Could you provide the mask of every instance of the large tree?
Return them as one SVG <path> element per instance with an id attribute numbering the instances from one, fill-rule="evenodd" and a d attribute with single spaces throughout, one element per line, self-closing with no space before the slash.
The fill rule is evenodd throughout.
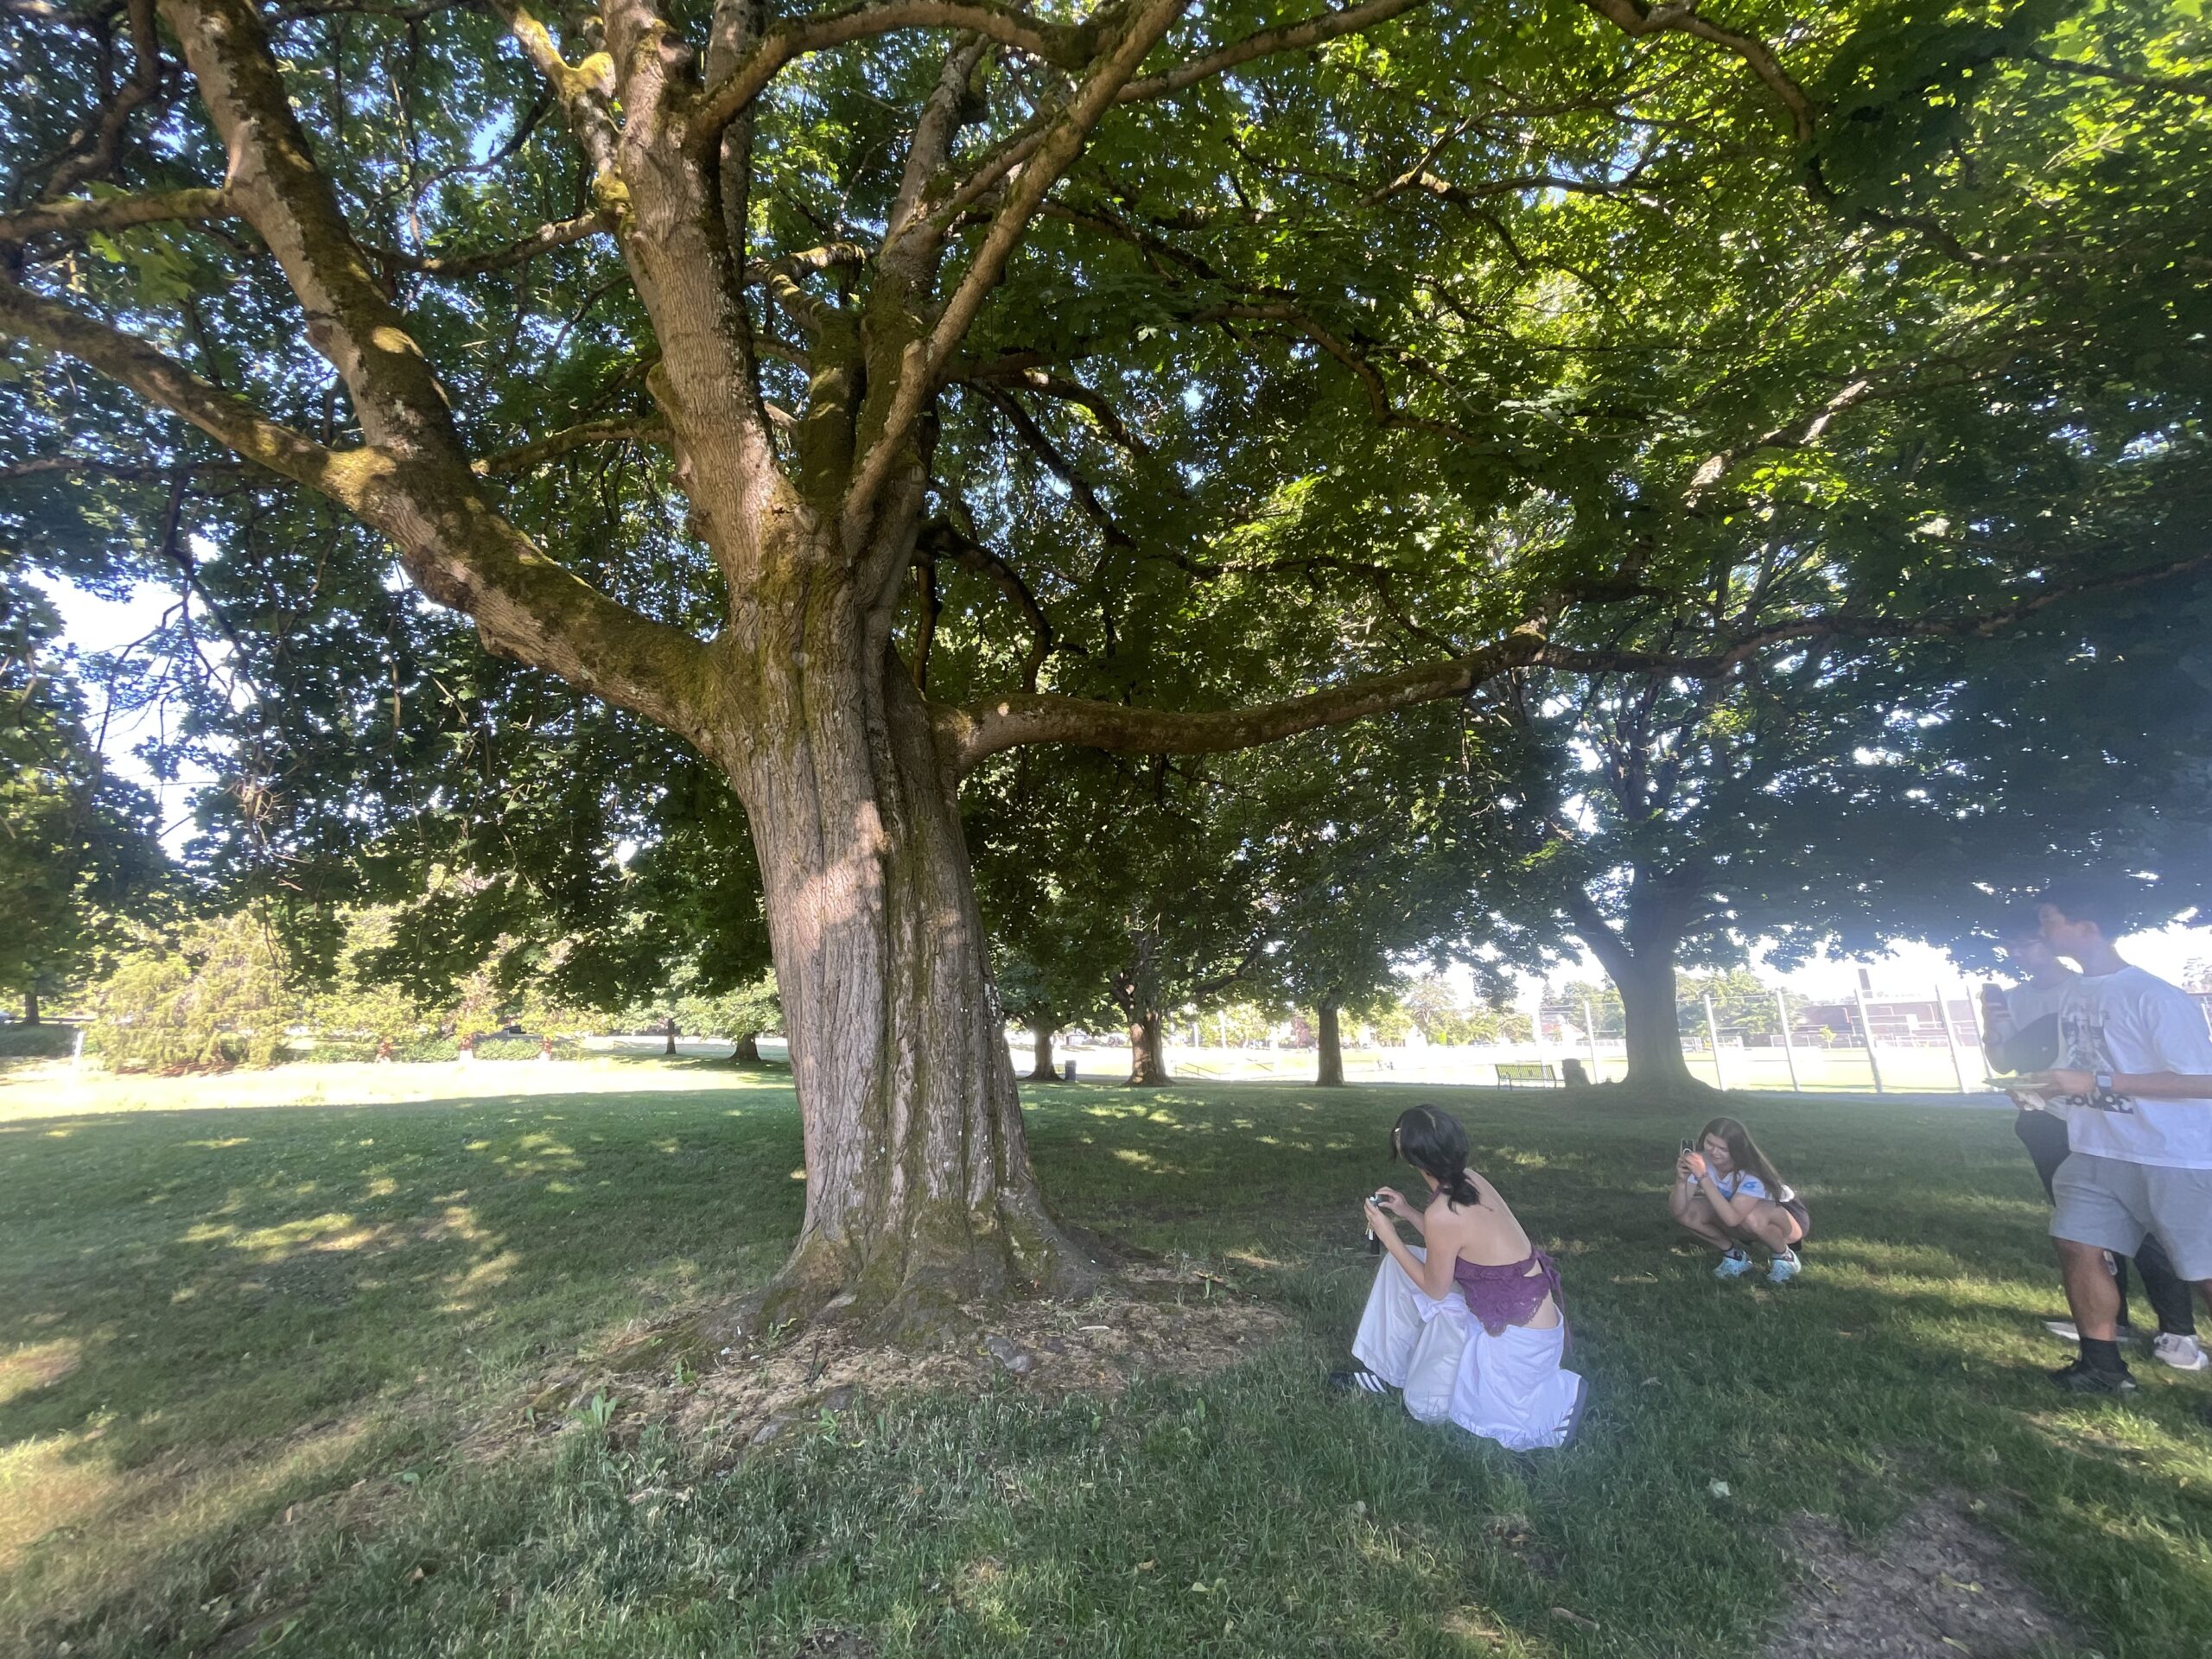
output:
<path id="1" fill-rule="evenodd" d="M 1922 69 L 1837 47 L 1890 39 L 1914 9 L 1750 6 L 1741 21 L 1619 0 L 1456 10 L 1396 0 L 1306 13 L 1146 0 L 1047 15 L 993 0 L 893 0 L 779 16 L 756 0 L 671 9 L 621 0 L 549 28 L 525 6 L 258 10 L 248 0 L 103 0 L 81 10 L 10 7 L 6 47 L 43 71 L 0 138 L 10 171 L 0 327 L 38 349 L 7 397 L 16 477 L 127 487 L 220 532 L 303 490 L 340 520 L 293 578 L 309 588 L 330 558 L 378 589 L 385 548 L 422 595 L 467 615 L 484 645 L 677 734 L 729 781 L 750 821 L 804 1117 L 809 1201 L 779 1303 L 903 1310 L 1018 1284 L 1073 1287 L 1088 1269 L 1046 1213 L 1030 1171 L 956 807 L 959 779 L 990 754 L 1055 741 L 1147 754 L 1222 752 L 1460 693 L 1513 665 L 1619 667 L 1601 614 L 1638 590 L 1681 579 L 1626 517 L 1471 543 L 1454 527 L 1605 475 L 1659 430 L 1727 471 L 1790 435 L 1751 338 L 1707 321 L 1790 315 L 1779 251 L 1835 235 L 1853 211 L 1846 168 L 1808 188 L 1804 146 L 1927 104 Z M 1824 594 L 1805 627 L 1955 629 L 1965 611 L 2074 579 L 2034 550 L 1942 548 L 1973 582 Z M 1231 627 L 1309 584 L 1360 591 L 1376 626 L 1261 651 Z M 619 444 L 641 458 L 618 485 L 649 525 L 611 546 L 573 511 L 587 457 Z M 1854 296 L 1910 334 L 1915 289 Z M 2124 83 L 2041 70 L 2085 99 Z M 1707 364 L 1707 375 L 1647 376 L 1649 362 Z M 1724 640 L 1688 672 L 1759 642 Z"/>

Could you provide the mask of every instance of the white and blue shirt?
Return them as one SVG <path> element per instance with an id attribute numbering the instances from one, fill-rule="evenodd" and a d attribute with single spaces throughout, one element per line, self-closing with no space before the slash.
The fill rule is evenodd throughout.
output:
<path id="1" fill-rule="evenodd" d="M 1740 1195 L 1787 1204 L 1796 1198 L 1795 1191 L 1785 1183 L 1778 1198 L 1770 1192 L 1763 1180 L 1755 1173 L 1743 1170 L 1732 1171 L 1725 1177 L 1708 1170 L 1709 1175 L 1724 1197 L 1732 1200 Z"/>

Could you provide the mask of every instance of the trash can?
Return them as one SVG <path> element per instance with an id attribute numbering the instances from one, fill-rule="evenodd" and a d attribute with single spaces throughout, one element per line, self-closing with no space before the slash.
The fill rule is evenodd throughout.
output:
<path id="1" fill-rule="evenodd" d="M 1063 1080 L 1071 1083 L 1076 1080 L 1077 1073 L 1077 1063 L 1071 1059 L 1064 1062 Z"/>

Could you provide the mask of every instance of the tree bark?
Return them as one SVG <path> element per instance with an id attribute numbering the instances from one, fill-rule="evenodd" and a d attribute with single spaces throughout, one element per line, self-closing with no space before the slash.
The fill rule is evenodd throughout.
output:
<path id="1" fill-rule="evenodd" d="M 22 1024 L 30 1027 L 35 1027 L 41 1024 L 40 998 L 35 988 L 26 988 L 23 994 L 24 1014 Z"/>
<path id="2" fill-rule="evenodd" d="M 1339 1004 L 1325 1000 L 1316 1006 L 1319 1057 L 1316 1082 L 1318 1086 L 1343 1086 L 1345 1082 L 1341 1046 Z"/>
<path id="3" fill-rule="evenodd" d="M 790 644 L 747 654 L 750 681 L 735 702 L 742 724 L 721 757 L 745 803 L 757 847 L 804 1139 L 807 1203 L 800 1240 L 760 1312 L 771 1319 L 836 1308 L 892 1331 L 933 1325 L 955 1304 L 1016 1291 L 1073 1294 L 1095 1282 L 1095 1269 L 1046 1214 L 1034 1178 L 949 768 L 941 762 L 925 703 L 889 644 L 889 602 L 863 610 L 852 588 L 814 561 L 786 596 L 735 620 Z"/>
<path id="4" fill-rule="evenodd" d="M 673 1058 L 677 1055 L 677 1024 L 671 1015 L 667 1020 L 664 1027 L 664 1057 Z"/>
<path id="5" fill-rule="evenodd" d="M 1579 893 L 1568 907 L 1576 934 L 1599 959 L 1622 998 L 1626 1029 L 1626 1069 L 1622 1085 L 1651 1096 L 1688 1096 L 1713 1092 L 1687 1069 L 1677 1016 L 1675 956 L 1681 946 L 1681 929 L 1669 924 L 1663 902 L 1641 893 L 1632 897 L 1620 926 L 1607 921 L 1587 898 Z"/>
<path id="6" fill-rule="evenodd" d="M 1033 1064 L 1029 1081 L 1051 1081 L 1058 1079 L 1053 1046 L 1055 1028 L 1039 1017 L 1033 1028 Z"/>
<path id="7" fill-rule="evenodd" d="M 747 1033 L 735 1039 L 732 1062 L 745 1065 L 758 1065 L 764 1063 L 758 1046 L 758 1033 Z"/>
<path id="8" fill-rule="evenodd" d="M 1131 1085 L 1146 1086 L 1163 1084 L 1172 1080 L 1164 1053 L 1164 1013 L 1156 1007 L 1141 1007 L 1130 1017 L 1128 1027 L 1131 1051 L 1131 1071 L 1128 1081 Z"/>

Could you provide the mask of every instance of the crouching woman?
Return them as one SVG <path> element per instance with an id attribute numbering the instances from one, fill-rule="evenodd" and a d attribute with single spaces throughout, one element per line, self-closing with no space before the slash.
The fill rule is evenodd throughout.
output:
<path id="1" fill-rule="evenodd" d="M 1452 1116 L 1427 1106 L 1403 1113 L 1392 1133 L 1392 1154 L 1412 1166 L 1424 1183 L 1418 1205 L 1386 1188 L 1366 1205 L 1366 1220 L 1389 1252 L 1376 1274 L 1352 1348 L 1363 1369 L 1333 1375 L 1336 1385 L 1381 1394 L 1400 1392 L 1409 1414 L 1422 1421 L 1445 1421 L 1517 1451 L 1561 1446 L 1579 1424 L 1585 1393 L 1583 1379 L 1561 1367 L 1567 1335 L 1556 1264 L 1535 1246 L 1493 1185 L 1466 1166 L 1470 1142 Z M 1423 1243 L 1411 1247 L 1400 1237 L 1394 1218 L 1409 1222 Z"/>
<path id="2" fill-rule="evenodd" d="M 1779 1286 L 1797 1275 L 1802 1265 L 1794 1246 L 1809 1236 L 1810 1213 L 1794 1190 L 1785 1183 L 1739 1121 L 1722 1116 L 1711 1121 L 1701 1132 L 1695 1150 L 1686 1146 L 1677 1162 L 1675 1182 L 1669 1196 L 1669 1211 L 1676 1222 L 1702 1242 L 1722 1253 L 1714 1274 L 1726 1281 L 1751 1272 L 1754 1264 L 1745 1246 L 1756 1243 L 1772 1256 L 1767 1282 Z"/>

